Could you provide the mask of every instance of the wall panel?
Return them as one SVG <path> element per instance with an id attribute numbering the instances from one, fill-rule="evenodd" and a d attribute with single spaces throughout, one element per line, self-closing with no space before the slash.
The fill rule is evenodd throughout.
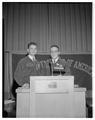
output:
<path id="1" fill-rule="evenodd" d="M 65 4 L 67 5 L 63 6 L 65 7 L 65 19 L 66 23 L 65 21 L 66 27 L 66 42 L 65 46 L 66 44 L 66 49 L 65 47 L 66 51 L 68 51 L 70 54 L 72 50 L 72 43 L 71 45 L 72 40 L 71 35 L 71 25 L 70 21 L 71 21 L 70 9 L 70 5 Z"/>
<path id="2" fill-rule="evenodd" d="M 5 22 L 5 26 L 7 26 L 6 30 L 7 28 L 6 35 L 6 43 L 7 41 L 6 46 L 7 50 L 13 50 L 13 5 L 9 4 L 8 7 L 7 11 L 9 12 L 7 13 L 8 14 L 6 19 L 5 17 L 6 20 L 7 18 L 7 25 Z M 15 42 L 16 42 L 16 41 L 15 40 Z"/>
<path id="3" fill-rule="evenodd" d="M 86 15 L 86 19 L 87 33 L 87 50 L 90 51 L 91 51 L 92 47 L 92 20 L 91 11 L 92 13 L 91 5 L 89 6 L 90 5 L 86 5 L 85 8 Z M 90 8 L 90 9 L 89 10 L 89 8 Z"/>
<path id="4" fill-rule="evenodd" d="M 71 20 L 71 40 L 72 52 L 75 53 L 77 48 L 76 47 L 76 39 L 77 41 L 76 32 L 76 23 L 75 19 L 76 21 L 75 16 L 75 11 L 74 4 L 70 4 L 70 8 Z"/>
<path id="5" fill-rule="evenodd" d="M 30 4 L 26 4 L 25 9 L 25 39 L 24 43 L 25 41 L 24 45 L 25 47 L 23 48 L 27 49 L 27 43 L 31 42 L 30 41 L 30 37 L 31 33 L 30 31 L 31 25 L 30 27 L 31 19 L 31 15 L 30 17 L 31 13 L 31 5 Z"/>
<path id="6" fill-rule="evenodd" d="M 85 9 L 84 5 L 81 5 L 80 8 L 81 13 L 81 17 L 82 21 L 81 20 L 82 24 L 81 22 L 82 28 L 82 48 L 83 52 L 87 52 L 87 30 L 86 26 L 87 28 L 86 23 L 86 16 Z M 89 40 L 90 40 L 90 39 L 89 38 Z"/>
<path id="7" fill-rule="evenodd" d="M 19 44 L 18 45 L 19 41 L 19 38 L 18 40 L 19 34 L 19 7 L 17 3 L 15 6 L 14 4 L 14 14 L 13 12 L 14 16 L 13 14 L 14 17 L 13 24 L 14 22 L 13 27 L 13 32 L 14 30 L 13 35 L 13 48 L 14 50 L 18 50 Z"/>
<path id="8" fill-rule="evenodd" d="M 10 80 L 9 67 L 9 53 L 8 52 L 4 54 L 4 59 L 5 57 L 4 61 L 5 65 L 4 63 L 4 79 L 3 84 L 4 82 L 4 89 L 3 87 L 4 90 L 4 94 L 5 92 L 4 97 L 4 99 L 11 97 L 10 96 L 9 92 L 10 94 Z"/>
<path id="9" fill-rule="evenodd" d="M 82 38 L 81 29 L 81 21 L 80 12 L 79 5 L 76 4 L 75 6 L 75 10 L 76 22 L 76 43 L 77 51 L 83 52 L 80 50 L 82 50 L 81 39 L 82 41 L 81 36 Z"/>
<path id="10" fill-rule="evenodd" d="M 65 22 L 66 24 L 65 15 L 65 7 L 63 7 L 62 3 L 60 6 L 60 39 L 61 37 L 60 42 L 61 51 L 66 52 L 66 26 Z"/>

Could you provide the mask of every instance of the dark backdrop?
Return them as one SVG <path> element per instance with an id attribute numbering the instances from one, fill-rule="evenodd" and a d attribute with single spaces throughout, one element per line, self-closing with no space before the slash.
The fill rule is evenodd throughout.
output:
<path id="1" fill-rule="evenodd" d="M 81 70 L 76 67 L 74 67 L 77 61 L 77 63 L 81 62 L 79 63 L 85 63 L 83 64 L 88 65 L 88 68 L 91 68 L 92 64 L 92 57 L 93 56 L 89 55 L 84 54 L 86 55 L 79 54 L 81 55 L 77 55 L 73 54 L 75 55 L 61 55 L 61 58 L 64 58 L 66 61 L 70 61 L 71 59 L 72 63 L 70 66 L 72 76 L 73 74 L 75 78 L 75 79 L 74 83 L 79 85 L 81 87 L 85 87 L 88 89 L 86 90 L 91 90 L 92 88 L 92 77 L 91 75 L 92 71 L 90 70 L 88 74 L 86 71 Z M 18 55 L 20 54 L 13 54 L 12 57 L 12 66 L 13 74 L 14 76 L 14 72 L 17 66 L 17 64 L 21 59 L 22 58 L 26 56 L 23 54 Z M 50 55 L 37 55 L 36 57 L 39 61 L 44 60 L 46 60 L 50 58 Z M 70 62 L 68 62 L 69 65 Z M 78 64 L 77 65 L 78 67 Z"/>

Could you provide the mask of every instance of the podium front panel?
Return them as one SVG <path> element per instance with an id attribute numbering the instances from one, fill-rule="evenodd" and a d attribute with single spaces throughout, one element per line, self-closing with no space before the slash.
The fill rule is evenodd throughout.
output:
<path id="1" fill-rule="evenodd" d="M 68 118 L 73 117 L 80 118 L 86 117 L 86 107 L 85 94 L 86 88 L 74 88 L 74 92 L 66 93 L 32 93 L 32 96 L 30 90 L 31 89 L 26 89 L 22 87 L 23 88 L 19 88 L 16 90 L 17 94 L 17 102 L 16 117 L 34 117 L 53 117 L 51 118 L 59 117 L 64 118 L 64 117 Z M 32 104 L 33 103 L 35 104 Z"/>
<path id="2" fill-rule="evenodd" d="M 69 117 L 73 117 L 74 115 L 72 108 L 73 110 L 73 103 L 72 105 L 73 99 L 72 101 L 73 97 L 72 94 L 66 93 L 61 94 L 57 93 L 59 94 L 53 93 L 55 94 L 36 94 L 35 97 L 35 117 L 43 117 L 50 118 L 48 117 L 53 118 L 57 117 L 60 118 Z"/>
<path id="3" fill-rule="evenodd" d="M 30 107 L 30 116 L 33 117 L 73 117 L 74 114 L 72 110 L 73 108 L 73 98 L 74 82 L 74 77 L 72 76 L 53 76 L 55 77 L 48 76 L 46 77 L 42 76 L 40 77 L 30 77 L 30 102 L 31 100 Z"/>

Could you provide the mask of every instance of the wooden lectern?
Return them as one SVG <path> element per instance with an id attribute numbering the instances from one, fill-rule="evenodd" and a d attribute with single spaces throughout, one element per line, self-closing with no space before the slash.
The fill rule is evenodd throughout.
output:
<path id="1" fill-rule="evenodd" d="M 65 118 L 76 117 L 86 117 L 86 108 L 85 97 L 85 93 L 86 89 L 84 88 L 74 88 L 74 77 L 72 76 L 33 76 L 35 77 L 30 77 L 30 89 L 27 89 L 19 88 L 16 90 L 17 94 L 17 109 L 16 113 L 17 117 L 33 117 L 44 118 L 42 117 L 49 118 L 62 118 L 67 117 Z"/>

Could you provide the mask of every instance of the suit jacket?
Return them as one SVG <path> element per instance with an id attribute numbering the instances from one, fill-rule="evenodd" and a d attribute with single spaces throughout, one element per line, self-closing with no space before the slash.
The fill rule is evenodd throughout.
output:
<path id="1" fill-rule="evenodd" d="M 43 68 L 44 72 L 43 70 L 43 75 L 48 75 L 46 76 L 53 74 L 50 72 L 52 72 L 51 68 L 52 69 L 54 70 L 54 66 L 55 67 L 59 65 L 61 65 L 64 69 L 64 75 L 71 75 L 71 72 L 69 67 L 68 64 L 67 65 L 65 59 L 61 59 L 60 56 L 56 63 L 54 63 L 53 64 L 52 59 L 48 59 L 45 64 L 46 65 L 42 65 L 45 66 Z"/>
<path id="2" fill-rule="evenodd" d="M 39 65 L 37 60 L 33 61 L 27 56 L 25 58 L 21 59 L 17 66 L 17 67 L 14 74 L 14 78 L 18 84 L 19 85 L 21 86 L 25 83 L 30 83 L 30 76 L 35 76 L 40 75 L 40 73 L 39 66 L 37 65 Z"/>

